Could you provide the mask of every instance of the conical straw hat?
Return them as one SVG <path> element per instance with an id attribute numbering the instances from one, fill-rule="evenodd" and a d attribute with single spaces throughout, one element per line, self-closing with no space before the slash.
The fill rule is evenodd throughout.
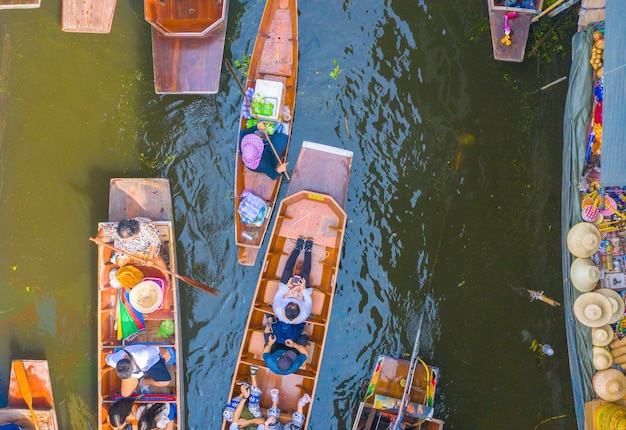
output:
<path id="1" fill-rule="evenodd" d="M 136 285 L 131 291 L 129 299 L 132 305 L 135 309 L 142 313 L 149 313 L 155 311 L 160 306 L 163 299 L 163 293 L 159 285 L 153 281 L 147 280 Z"/>
<path id="2" fill-rule="evenodd" d="M 592 328 L 591 333 L 592 345 L 597 346 L 605 346 L 611 343 L 614 339 L 614 332 L 611 326 L 607 324 L 603 326 L 595 328 Z"/>
<path id="3" fill-rule="evenodd" d="M 588 258 L 576 258 L 572 264 L 570 270 L 570 279 L 574 287 L 581 292 L 589 292 L 595 288 L 600 278 L 600 271 L 592 261 Z"/>
<path id="4" fill-rule="evenodd" d="M 600 347 L 592 347 L 592 356 L 593 364 L 596 370 L 601 370 L 608 369 L 613 363 L 613 358 L 610 352 L 606 348 Z"/>
<path id="5" fill-rule="evenodd" d="M 583 324 L 590 327 L 599 327 L 607 324 L 613 315 L 612 307 L 609 299 L 601 294 L 594 292 L 589 292 L 581 295 L 575 300 L 573 308 L 576 318 Z"/>
<path id="6" fill-rule="evenodd" d="M 599 248 L 601 241 L 601 236 L 597 227 L 590 223 L 586 222 L 582 222 L 573 226 L 569 231 L 567 237 L 567 246 L 570 252 L 575 256 L 581 258 L 587 258 L 594 254 Z"/>
<path id="7" fill-rule="evenodd" d="M 611 324 L 615 323 L 621 319 L 624 315 L 625 306 L 624 301 L 620 294 L 616 291 L 611 289 L 606 288 L 602 288 L 594 291 L 601 294 L 607 298 L 611 304 L 612 310 L 612 314 L 611 318 L 608 323 Z"/>
<path id="8" fill-rule="evenodd" d="M 619 370 L 612 368 L 607 369 L 596 372 L 593 378 L 592 383 L 595 393 L 602 399 L 606 401 L 613 402 L 623 398 L 626 394 L 626 375 Z"/>

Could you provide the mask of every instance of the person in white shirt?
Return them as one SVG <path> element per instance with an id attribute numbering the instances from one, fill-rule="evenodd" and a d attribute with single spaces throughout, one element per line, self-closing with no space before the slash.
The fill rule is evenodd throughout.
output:
<path id="1" fill-rule="evenodd" d="M 167 369 L 166 360 L 171 363 L 174 358 L 170 349 L 163 349 L 163 355 L 158 346 L 152 346 L 138 344 L 128 345 L 116 352 L 106 355 L 105 360 L 108 365 L 115 368 L 118 376 L 121 380 L 121 395 L 124 397 L 129 397 L 139 384 L 142 393 L 149 393 L 150 386 L 157 387 L 163 387 L 168 386 L 171 380 L 171 375 Z M 164 360 L 164 355 L 168 356 Z"/>
<path id="2" fill-rule="evenodd" d="M 273 310 L 279 320 L 289 324 L 298 324 L 302 323 L 309 317 L 312 306 L 312 289 L 309 281 L 309 277 L 311 266 L 311 256 L 313 244 L 312 240 L 305 240 L 298 237 L 296 246 L 290 255 L 286 263 L 277 292 L 275 294 L 272 305 Z M 295 264 L 304 245 L 304 259 L 300 275 L 293 276 Z"/>

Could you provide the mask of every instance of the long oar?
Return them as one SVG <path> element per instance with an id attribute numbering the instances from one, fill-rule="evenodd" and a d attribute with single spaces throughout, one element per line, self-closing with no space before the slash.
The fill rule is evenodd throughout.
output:
<path id="1" fill-rule="evenodd" d="M 230 62 L 226 59 L 225 61 L 229 69 L 231 74 L 234 78 L 243 95 L 251 106 L 253 105 L 247 94 L 242 84 L 236 75 L 236 73 L 233 68 Z M 262 130 L 276 159 L 281 163 L 283 162 L 276 150 L 269 136 L 264 129 Z M 287 180 L 291 180 L 289 175 L 285 170 L 284 174 Z M 252 108 L 251 107 L 251 112 L 255 119 L 259 120 L 258 116 L 252 112 Z"/>
<path id="2" fill-rule="evenodd" d="M 35 412 L 33 408 L 32 400 L 33 398 L 25 368 L 23 362 L 19 360 L 16 360 L 13 362 L 14 366 L 13 366 L 18 385 L 23 398 L 31 413 L 34 426 L 36 430 L 40 430 L 39 429 Z"/>
<path id="3" fill-rule="evenodd" d="M 192 286 L 217 296 L 218 290 L 210 286 L 201 283 L 195 280 L 188 277 L 183 276 L 171 271 L 157 266 L 155 265 L 150 266 L 153 267 L 161 271 L 175 277 Z M 102 242 L 98 243 L 95 238 L 89 238 L 89 240 L 97 244 L 100 244 L 121 254 L 127 255 L 133 259 L 143 262 L 144 264 L 149 263 L 147 259 L 137 256 L 121 250 L 109 244 Z"/>
<path id="4" fill-rule="evenodd" d="M 539 15 L 533 17 L 531 21 L 532 23 L 536 22 L 542 17 L 554 9 L 566 0 L 557 0 L 557 1 L 547 8 L 542 11 Z"/>

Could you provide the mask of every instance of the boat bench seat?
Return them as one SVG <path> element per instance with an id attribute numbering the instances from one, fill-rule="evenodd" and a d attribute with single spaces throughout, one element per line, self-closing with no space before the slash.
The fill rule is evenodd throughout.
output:
<path id="1" fill-rule="evenodd" d="M 247 337 L 248 341 L 245 351 L 242 355 L 242 360 L 248 364 L 260 366 L 266 368 L 265 362 L 263 360 L 263 351 L 265 343 L 263 330 L 259 329 L 260 330 L 252 330 Z M 311 364 L 313 354 L 309 353 L 306 361 L 295 374 L 306 377 L 314 377 L 316 373 L 312 367 Z M 312 341 L 307 342 L 311 351 L 316 350 L 316 343 Z"/>

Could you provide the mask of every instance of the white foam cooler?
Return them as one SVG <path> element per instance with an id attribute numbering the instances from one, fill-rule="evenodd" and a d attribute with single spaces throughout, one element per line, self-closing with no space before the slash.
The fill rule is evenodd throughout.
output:
<path id="1" fill-rule="evenodd" d="M 283 103 L 284 103 L 284 84 L 281 82 L 259 79 L 257 79 L 255 87 L 255 94 L 259 94 L 265 97 L 266 101 L 273 104 L 274 106 L 271 116 L 266 116 L 258 115 L 259 119 L 270 121 L 278 121 Z"/>

